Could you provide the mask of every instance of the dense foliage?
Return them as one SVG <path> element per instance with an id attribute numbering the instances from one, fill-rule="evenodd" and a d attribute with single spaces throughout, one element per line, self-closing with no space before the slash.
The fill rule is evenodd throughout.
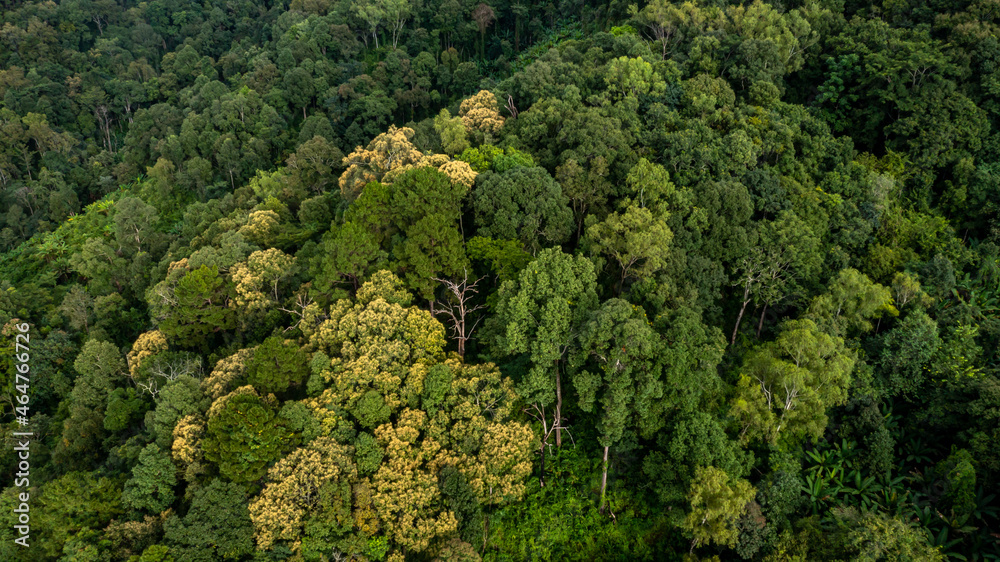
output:
<path id="1" fill-rule="evenodd" d="M 1000 560 L 1000 12 L 991 0 L 937 2 L 826 0 L 648 3 L 368 0 L 232 1 L 5 0 L 0 7 L 0 380 L 6 446 L 0 451 L 0 559 L 71 562 L 422 560 Z M 11 431 L 31 431 L 31 550 L 14 544 L 17 461 Z M 27 429 L 15 423 L 14 333 L 22 322 L 30 323 L 31 417 Z"/>

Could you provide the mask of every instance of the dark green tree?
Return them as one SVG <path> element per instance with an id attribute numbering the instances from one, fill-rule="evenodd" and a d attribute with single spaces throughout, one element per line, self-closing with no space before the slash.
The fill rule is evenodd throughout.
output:
<path id="1" fill-rule="evenodd" d="M 261 397 L 249 387 L 243 387 L 215 402 L 209 412 L 206 436 L 203 443 L 205 458 L 217 464 L 221 475 L 234 482 L 253 482 L 264 476 L 269 465 L 294 443 L 284 420 L 278 417 L 275 400 L 271 397 Z"/>

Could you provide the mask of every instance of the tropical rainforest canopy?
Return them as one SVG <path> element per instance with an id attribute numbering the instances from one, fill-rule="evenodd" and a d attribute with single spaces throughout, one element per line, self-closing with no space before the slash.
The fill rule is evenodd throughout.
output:
<path id="1" fill-rule="evenodd" d="M 0 452 L 0 559 L 63 562 L 672 560 L 865 561 L 1000 560 L 1000 3 L 995 0 L 845 0 L 629 2 L 468 0 L 1 0 L 0 18 L 0 379 L 4 446 Z M 30 421 L 19 424 L 16 344 L 23 325 L 30 325 Z M 31 431 L 30 485 L 19 486 L 15 431 Z M 30 548 L 14 543 L 22 493 L 30 494 Z"/>

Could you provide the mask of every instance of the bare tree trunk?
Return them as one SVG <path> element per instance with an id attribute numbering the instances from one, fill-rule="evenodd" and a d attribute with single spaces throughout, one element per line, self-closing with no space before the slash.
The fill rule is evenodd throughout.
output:
<path id="1" fill-rule="evenodd" d="M 767 307 L 767 303 L 765 302 L 763 309 L 761 313 L 760 318 L 758 325 L 756 335 L 759 340 L 761 333 Z"/>
<path id="2" fill-rule="evenodd" d="M 605 496 L 607 480 L 609 446 L 604 446 L 603 465 L 603 471 L 602 475 L 601 488 L 599 512 L 603 514 L 605 503 Z"/>
<path id="3" fill-rule="evenodd" d="M 547 439 L 549 438 L 550 434 L 546 425 L 544 410 L 540 410 L 540 419 L 542 423 L 542 438 L 540 447 L 541 459 L 541 463 L 539 479 L 540 487 L 544 487 L 545 483 L 544 481 L 545 469 L 546 451 Z"/>
<path id="4" fill-rule="evenodd" d="M 556 411 L 556 443 L 557 447 L 561 447 L 562 439 L 561 440 L 562 418 L 561 412 L 562 406 L 561 379 L 559 369 L 559 364 L 557 360 L 556 365 L 556 392 L 557 396 Z"/>
<path id="5" fill-rule="evenodd" d="M 749 299 L 744 299 L 743 303 L 739 314 L 731 337 L 731 345 L 735 345 L 735 339 L 738 332 L 739 327 L 746 308 L 749 303 Z"/>

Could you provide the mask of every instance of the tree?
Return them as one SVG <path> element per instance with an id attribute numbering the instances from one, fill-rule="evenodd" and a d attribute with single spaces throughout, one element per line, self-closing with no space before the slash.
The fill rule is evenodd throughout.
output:
<path id="1" fill-rule="evenodd" d="M 364 148 L 359 146 L 344 159 L 345 172 L 340 176 L 339 183 L 342 194 L 348 201 L 352 201 L 359 196 L 363 187 L 372 181 L 381 181 L 388 172 L 415 165 L 422 160 L 424 156 L 411 141 L 415 133 L 413 129 L 390 126 L 388 131 L 377 136 Z"/>
<path id="2" fill-rule="evenodd" d="M 307 118 L 306 109 L 312 105 L 315 92 L 314 79 L 308 71 L 301 67 L 296 67 L 286 72 L 284 78 L 286 95 L 291 105 L 301 108 L 303 120 Z"/>
<path id="3" fill-rule="evenodd" d="M 89 291 L 95 295 L 105 295 L 112 292 L 121 292 L 125 289 L 127 281 L 126 277 L 129 262 L 118 254 L 113 248 L 98 238 L 88 238 L 78 253 L 73 254 L 69 259 L 69 263 L 72 269 L 87 279 Z"/>
<path id="4" fill-rule="evenodd" d="M 814 228 L 791 210 L 783 210 L 778 213 L 776 220 L 764 222 L 761 226 L 760 239 L 760 249 L 755 248 L 747 259 L 751 260 L 752 267 L 758 266 L 761 254 L 766 255 L 766 261 L 753 292 L 753 299 L 757 305 L 763 304 L 757 330 L 758 339 L 763 327 L 764 316 L 768 307 L 776 304 L 789 294 L 800 294 L 805 291 L 801 287 L 814 280 L 819 272 L 824 255 L 821 249 L 821 238 L 814 232 Z"/>
<path id="5" fill-rule="evenodd" d="M 630 169 L 625 179 L 627 190 L 619 205 L 624 208 L 635 205 L 641 208 L 648 208 L 655 216 L 667 219 L 669 211 L 683 214 L 684 207 L 689 204 L 690 194 L 687 190 L 679 190 L 670 179 L 670 175 L 663 166 L 651 162 L 645 158 L 640 158 L 636 164 Z"/>
<path id="6" fill-rule="evenodd" d="M 820 323 L 834 334 L 844 336 L 860 332 L 869 332 L 873 328 L 870 319 L 879 318 L 886 313 L 894 316 L 898 315 L 898 310 L 893 306 L 891 293 L 889 289 L 872 281 L 865 275 L 854 269 L 841 270 L 829 286 L 828 292 L 815 298 L 810 304 L 807 315 Z"/>
<path id="7" fill-rule="evenodd" d="M 114 432 L 125 430 L 145 409 L 148 402 L 132 388 L 117 388 L 109 394 L 108 403 L 103 423 L 106 430 Z"/>
<path id="8" fill-rule="evenodd" d="M 978 150 L 989 129 L 986 113 L 961 92 L 958 85 L 963 68 L 948 53 L 946 43 L 932 37 L 927 29 L 897 28 L 884 20 L 859 18 L 844 27 L 844 31 L 830 40 L 831 56 L 826 59 L 826 82 L 819 87 L 818 105 L 835 132 L 850 132 L 859 146 L 867 150 L 884 145 L 888 149 L 913 155 L 912 183 L 923 206 L 929 204 L 929 187 L 941 170 Z"/>
<path id="9" fill-rule="evenodd" d="M 693 6 L 686 5 L 678 6 L 666 0 L 654 0 L 645 6 L 642 11 L 637 14 L 638 18 L 648 29 L 654 41 L 660 43 L 661 59 L 666 60 L 668 56 L 685 37 L 679 26 L 690 23 L 683 20 L 690 18 L 690 13 L 695 11 Z"/>
<path id="10" fill-rule="evenodd" d="M 35 501 L 36 516 L 31 518 L 31 531 L 32 539 L 29 545 L 40 557 L 51 560 L 58 559 L 62 548 L 69 538 L 84 529 L 102 529 L 114 519 L 123 515 L 121 498 L 122 494 L 120 481 L 105 477 L 97 477 L 93 473 L 73 471 L 44 483 L 32 497 Z M 17 507 L 16 502 L 11 508 Z"/>
<path id="11" fill-rule="evenodd" d="M 444 545 L 438 555 L 433 562 L 480 562 L 481 558 L 472 545 L 457 538 L 453 538 Z"/>
<path id="12" fill-rule="evenodd" d="M 66 293 L 59 310 L 68 318 L 70 326 L 74 329 L 79 331 L 81 330 L 88 334 L 90 330 L 90 324 L 93 319 L 93 312 L 94 302 L 92 297 L 80 285 L 75 285 Z"/>
<path id="13" fill-rule="evenodd" d="M 932 300 L 922 289 L 918 280 L 914 274 L 907 272 L 897 272 L 893 279 L 891 290 L 894 302 L 900 311 L 908 304 L 912 302 L 918 306 L 924 307 L 929 306 Z"/>
<path id="14" fill-rule="evenodd" d="M 932 546 L 924 531 L 914 526 L 903 518 L 876 511 L 860 512 L 854 507 L 837 507 L 831 510 L 828 521 L 819 521 L 815 518 L 806 519 L 801 523 L 802 531 L 797 537 L 788 532 L 779 539 L 777 549 L 805 558 L 828 561 L 841 560 L 846 555 L 855 560 L 873 561 L 884 560 L 925 560 L 935 562 L 947 560 L 937 547 Z"/>
<path id="15" fill-rule="evenodd" d="M 935 354 L 942 346 L 937 323 L 922 310 L 918 309 L 908 313 L 898 325 L 876 340 L 882 344 L 874 363 L 879 368 L 874 387 L 887 397 L 902 395 L 916 396 L 928 378 L 929 365 Z"/>
<path id="16" fill-rule="evenodd" d="M 145 447 L 139 455 L 139 464 L 133 469 L 131 479 L 126 483 L 122 493 L 122 502 L 125 507 L 135 511 L 144 511 L 154 513 L 159 513 L 171 505 L 175 499 L 173 488 L 176 484 L 176 470 L 169 455 L 163 451 L 154 443 Z"/>
<path id="17" fill-rule="evenodd" d="M 409 0 L 384 0 L 383 5 L 386 19 L 391 29 L 392 45 L 395 50 L 400 37 L 400 34 L 411 14 L 411 5 Z"/>
<path id="18" fill-rule="evenodd" d="M 465 127 L 461 118 L 457 117 L 452 118 L 450 112 L 446 109 L 442 109 L 439 115 L 434 118 L 434 129 L 441 138 L 441 142 L 443 149 L 446 154 L 453 155 L 459 154 L 469 148 L 469 144 Z"/>
<path id="19" fill-rule="evenodd" d="M 303 352 L 295 342 L 278 337 L 269 337 L 256 348 L 245 366 L 248 383 L 262 393 L 283 393 L 291 386 L 297 386 L 301 384 L 307 375 L 309 370 L 307 354 Z"/>
<path id="20" fill-rule="evenodd" d="M 187 352 L 170 351 L 165 335 L 159 329 L 139 335 L 127 357 L 129 368 L 129 377 L 139 390 L 156 400 L 165 386 L 182 377 L 201 378 L 202 372 L 202 362 L 200 356 Z"/>
<path id="21" fill-rule="evenodd" d="M 662 422 L 661 411 L 656 404 L 663 396 L 662 365 L 660 361 L 663 356 L 662 342 L 641 308 L 621 299 L 612 299 L 604 302 L 582 329 L 579 339 L 579 349 L 569 361 L 574 370 L 572 380 L 579 396 L 579 407 L 587 413 L 598 409 L 599 444 L 604 447 L 600 508 L 603 513 L 607 478 L 609 449 L 621 439 L 625 430 L 634 427 L 647 435 L 655 434 Z M 596 365 L 596 369 L 579 368 L 589 359 Z"/>
<path id="22" fill-rule="evenodd" d="M 374 183 L 369 185 L 365 193 L 352 206 L 347 216 L 351 223 L 357 222 L 358 228 L 344 226 L 357 236 L 356 245 L 377 241 L 386 252 L 375 251 L 373 246 L 362 245 L 358 250 L 374 251 L 376 256 L 390 254 L 396 259 L 392 266 L 406 279 L 409 286 L 429 301 L 434 298 L 433 276 L 458 275 L 467 265 L 459 227 L 463 200 L 469 186 L 451 180 L 444 172 L 424 166 L 410 169 L 399 169 L 391 184 Z M 355 247 L 352 243 L 343 249 L 332 248 L 332 257 L 323 259 L 329 263 Z M 359 252 L 351 258 L 362 261 L 372 254 Z M 352 260 L 345 259 L 341 263 L 350 267 Z"/>
<path id="23" fill-rule="evenodd" d="M 251 386 L 239 388 L 214 402 L 208 413 L 207 431 L 203 444 L 206 459 L 213 461 L 218 467 L 221 475 L 235 482 L 252 482 L 264 476 L 270 463 L 278 459 L 282 451 L 292 443 L 285 421 L 277 416 L 276 400 L 271 396 L 261 398 Z"/>
<path id="24" fill-rule="evenodd" d="M 450 320 L 452 331 L 457 343 L 459 356 L 464 358 L 465 352 L 465 345 L 482 319 L 482 315 L 473 322 L 468 322 L 467 317 L 486 306 L 482 304 L 473 305 L 471 301 L 478 292 L 477 285 L 483 278 L 477 278 L 470 284 L 467 269 L 461 282 L 438 278 L 433 279 L 442 284 L 449 293 L 446 300 L 440 302 L 440 308 L 433 312 L 437 315 L 446 315 Z"/>
<path id="25" fill-rule="evenodd" d="M 741 435 L 745 440 L 757 435 L 773 443 L 778 440 L 780 432 L 790 440 L 807 437 L 816 440 L 822 435 L 827 423 L 826 409 L 845 402 L 856 357 L 854 353 L 845 347 L 844 339 L 821 332 L 811 319 L 786 320 L 781 326 L 778 338 L 755 349 L 746 356 L 741 367 L 736 399 L 732 402 L 732 414 L 741 424 Z"/>
<path id="26" fill-rule="evenodd" d="M 466 244 L 467 252 L 470 259 L 487 261 L 490 268 L 496 276 L 499 283 L 510 280 L 516 280 L 521 271 L 532 261 L 533 256 L 524 250 L 519 242 L 512 240 L 495 240 L 487 237 L 477 236 L 468 240 Z"/>
<path id="27" fill-rule="evenodd" d="M 317 194 L 326 192 L 335 172 L 341 170 L 342 163 L 344 156 L 340 149 L 323 136 L 315 135 L 311 139 L 301 143 L 286 161 L 286 165 L 292 177 L 304 188 Z"/>
<path id="28" fill-rule="evenodd" d="M 465 255 L 462 238 L 456 227 L 454 219 L 444 214 L 436 213 L 422 217 L 406 230 L 406 240 L 394 247 L 394 253 L 398 260 L 397 269 L 401 271 L 409 286 L 419 293 L 423 298 L 430 300 L 434 298 L 434 279 L 440 275 L 456 276 L 467 267 L 467 259 Z"/>
<path id="29" fill-rule="evenodd" d="M 526 490 L 525 481 L 531 471 L 530 454 L 532 448 L 537 442 L 529 427 L 518 420 L 516 409 L 519 399 L 509 378 L 503 376 L 494 363 L 473 365 L 450 358 L 444 363 L 433 366 L 428 370 L 420 402 L 429 419 L 427 436 L 440 443 L 448 458 L 447 462 L 455 464 L 467 480 L 478 501 L 487 506 L 495 506 L 521 499 Z M 483 525 L 489 525 L 487 517 Z"/>
<path id="30" fill-rule="evenodd" d="M 386 16 L 386 12 L 383 1 L 375 0 L 354 0 L 351 5 L 352 12 L 368 26 L 369 33 L 371 33 L 376 49 L 378 48 L 378 40 L 377 29 L 382 23 Z M 365 41 L 367 46 L 367 37 Z"/>
<path id="31" fill-rule="evenodd" d="M 433 540 L 449 536 L 457 530 L 458 523 L 454 514 L 441 502 L 441 492 L 437 482 L 437 469 L 439 462 L 435 458 L 440 445 L 432 439 L 418 439 L 426 429 L 427 415 L 423 411 L 407 409 L 400 413 L 398 423 L 381 425 L 376 431 L 375 436 L 379 443 L 386 451 L 386 460 L 372 478 L 373 493 L 372 503 L 389 536 L 407 552 L 419 553 L 427 550 Z"/>
<path id="32" fill-rule="evenodd" d="M 526 248 L 534 252 L 540 249 L 545 244 L 558 244 L 566 241 L 571 233 L 573 216 L 567 200 L 560 187 L 544 169 L 539 167 L 517 167 L 500 174 L 487 172 L 478 177 L 472 197 L 478 234 L 487 237 L 521 241 Z"/>
<path id="33" fill-rule="evenodd" d="M 482 139 L 481 143 L 492 144 L 493 136 L 498 134 L 504 123 L 504 118 L 500 115 L 496 98 L 493 93 L 483 89 L 475 95 L 461 102 L 459 114 L 467 132 L 478 139 Z M 488 12 L 489 20 L 493 15 L 492 9 L 484 4 L 479 4 L 477 11 L 485 7 Z M 480 30 L 485 32 L 485 26 Z"/>
<path id="34" fill-rule="evenodd" d="M 85 467 L 99 457 L 101 450 L 100 443 L 104 435 L 104 415 L 109 394 L 125 372 L 125 363 L 118 348 L 113 343 L 91 339 L 84 344 L 73 365 L 79 374 L 69 395 L 68 416 L 63 423 L 62 438 L 52 452 L 53 458 L 68 467 Z"/>
<path id="35" fill-rule="evenodd" d="M 447 174 L 427 166 L 423 166 L 412 169 L 401 170 L 393 179 L 392 184 L 379 194 L 379 199 L 384 198 L 384 216 L 366 217 L 367 222 L 372 223 L 389 219 L 399 231 L 408 232 L 417 221 L 432 215 L 440 215 L 450 223 L 456 223 L 456 228 L 463 210 L 463 200 L 471 185 L 452 181 Z"/>
<path id="36" fill-rule="evenodd" d="M 419 394 L 422 368 L 440 361 L 444 357 L 445 329 L 429 312 L 410 306 L 413 297 L 404 287 L 400 279 L 386 270 L 377 273 L 359 289 L 356 303 L 343 298 L 322 314 L 326 319 L 318 322 L 319 306 L 307 311 L 307 317 L 303 324 L 303 330 L 313 349 L 324 353 L 331 361 L 327 364 L 315 365 L 325 388 L 313 404 L 315 408 L 344 410 L 354 413 L 361 398 L 373 389 L 390 412 L 396 412 Z M 376 410 L 383 408 L 369 402 Z"/>
<path id="37" fill-rule="evenodd" d="M 256 251 L 249 256 L 246 262 L 234 265 L 231 270 L 231 275 L 235 288 L 235 295 L 232 301 L 233 305 L 243 307 L 249 311 L 262 310 L 275 306 L 281 299 L 279 289 L 281 281 L 294 273 L 295 258 L 275 248 L 271 248 L 266 250 Z"/>
<path id="38" fill-rule="evenodd" d="M 744 512 L 756 493 L 756 489 L 751 486 L 749 482 L 741 479 L 730 481 L 730 477 L 723 471 L 717 468 L 709 466 L 697 468 L 688 496 L 691 508 L 682 526 L 685 531 L 693 537 L 691 550 L 700 545 L 712 542 L 721 545 L 731 547 L 735 545 L 738 535 L 735 522 Z"/>
<path id="39" fill-rule="evenodd" d="M 555 402 L 556 435 L 557 445 L 561 446 L 562 405 L 561 362 L 575 343 L 589 313 L 597 307 L 596 279 L 593 264 L 582 256 L 571 257 L 557 248 L 542 250 L 536 259 L 522 271 L 517 281 L 505 282 L 501 287 L 490 329 L 492 337 L 491 345 L 498 357 L 527 353 L 531 365 L 518 390 L 525 399 L 545 407 Z"/>
<path id="40" fill-rule="evenodd" d="M 139 335 L 126 357 L 129 369 L 129 374 L 134 377 L 142 367 L 144 362 L 148 359 L 158 354 L 168 350 L 169 345 L 164 334 L 158 330 L 153 330 Z"/>
<path id="41" fill-rule="evenodd" d="M 744 450 L 740 443 L 727 435 L 723 422 L 717 416 L 702 410 L 682 411 L 670 416 L 666 426 L 656 435 L 657 448 L 647 455 L 643 462 L 643 475 L 648 479 L 651 489 L 667 509 L 669 519 L 680 527 L 683 519 L 683 509 L 698 467 L 713 466 L 733 477 L 743 476 L 750 471 L 753 463 L 752 454 Z"/>
<path id="42" fill-rule="evenodd" d="M 254 526 L 257 543 L 260 548 L 271 550 L 279 540 L 290 545 L 293 551 L 300 551 L 309 539 L 306 535 L 316 535 L 316 539 L 324 539 L 339 550 L 346 551 L 344 538 L 349 537 L 354 529 L 351 516 L 352 506 L 350 488 L 358 480 L 357 469 L 352 459 L 353 449 L 337 443 L 328 437 L 319 437 L 306 447 L 297 449 L 276 464 L 268 472 L 267 482 L 259 496 L 251 501 L 249 510 Z M 345 485 L 348 495 L 342 496 L 339 489 Z"/>
<path id="43" fill-rule="evenodd" d="M 660 97 L 666 92 L 666 83 L 663 78 L 654 72 L 652 65 L 641 58 L 632 58 L 623 56 L 609 61 L 604 79 L 608 87 L 607 91 L 611 98 L 618 101 L 628 97 L 635 98 L 642 96 Z"/>
<path id="44" fill-rule="evenodd" d="M 146 414 L 146 425 L 153 433 L 157 443 L 163 450 L 171 449 L 172 434 L 175 426 L 180 419 L 190 416 L 199 415 L 212 403 L 201 391 L 199 381 L 192 376 L 184 375 L 165 385 L 159 394 L 155 409 Z"/>
<path id="45" fill-rule="evenodd" d="M 246 491 L 238 484 L 226 482 L 216 477 L 207 485 L 198 488 L 194 491 L 188 511 L 182 518 L 174 514 L 164 522 L 164 541 L 178 559 L 194 562 L 213 562 L 217 560 L 238 560 L 253 553 L 254 530 L 247 507 Z"/>
<path id="46" fill-rule="evenodd" d="M 663 218 L 655 218 L 649 209 L 631 205 L 622 213 L 613 213 L 602 222 L 588 228 L 587 235 L 594 252 L 610 255 L 619 264 L 620 272 L 617 294 L 621 294 L 625 280 L 630 277 L 646 278 L 653 275 L 664 267 L 671 251 L 670 246 L 673 235 Z"/>
<path id="47" fill-rule="evenodd" d="M 207 345 L 209 335 L 234 327 L 235 321 L 234 314 L 229 306 L 233 285 L 220 275 L 217 267 L 204 265 L 199 268 L 188 271 L 179 279 L 171 294 L 165 292 L 160 296 L 168 307 L 163 313 L 159 323 L 159 328 L 168 338 L 182 345 L 191 347 Z"/>
<path id="48" fill-rule="evenodd" d="M 480 34 L 480 43 L 479 54 L 481 60 L 485 60 L 484 49 L 485 37 L 485 33 L 487 29 L 493 22 L 496 19 L 494 10 L 488 5 L 484 3 L 480 3 L 472 10 L 472 18 L 477 24 Z"/>
<path id="49" fill-rule="evenodd" d="M 324 235 L 322 246 L 323 250 L 313 263 L 312 269 L 314 289 L 325 294 L 331 294 L 337 285 L 345 282 L 350 283 L 356 291 L 371 271 L 389 255 L 380 248 L 380 240 L 368 229 L 354 221 L 348 221 L 341 226 L 333 228 Z"/>
<path id="50" fill-rule="evenodd" d="M 137 253 L 142 251 L 142 245 L 155 231 L 155 227 L 159 217 L 155 208 L 136 197 L 125 197 L 118 201 L 115 206 L 114 222 L 116 239 L 119 249 L 126 248 Z"/>
<path id="51" fill-rule="evenodd" d="M 785 278 L 785 269 L 789 266 L 781 251 L 772 249 L 769 253 L 759 247 L 755 247 L 750 254 L 742 259 L 737 269 L 738 274 L 734 281 L 734 285 L 743 289 L 742 302 L 731 337 L 730 344 L 734 346 L 742 318 L 749 303 L 755 300 L 762 301 L 766 304 L 772 304 L 781 294 Z"/>

